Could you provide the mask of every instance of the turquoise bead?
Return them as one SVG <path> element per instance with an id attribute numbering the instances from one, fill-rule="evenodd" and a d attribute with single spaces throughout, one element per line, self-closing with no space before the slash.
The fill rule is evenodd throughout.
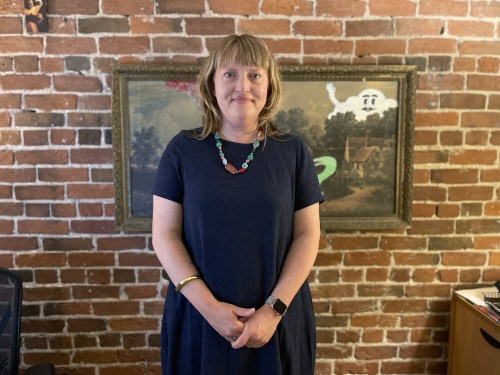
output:
<path id="1" fill-rule="evenodd" d="M 236 169 L 235 167 L 228 163 L 227 159 L 225 159 L 224 154 L 222 150 L 222 145 L 221 138 L 218 132 L 215 133 L 214 137 L 216 141 L 216 146 L 219 150 L 219 155 L 221 159 L 222 163 L 230 173 L 235 174 L 240 174 L 246 171 L 248 167 L 250 162 L 254 160 L 254 153 L 260 144 L 259 139 L 262 133 L 262 129 L 260 129 L 258 133 L 257 138 L 252 144 L 253 148 L 251 152 L 248 156 L 246 160 L 242 165 L 240 169 Z"/>

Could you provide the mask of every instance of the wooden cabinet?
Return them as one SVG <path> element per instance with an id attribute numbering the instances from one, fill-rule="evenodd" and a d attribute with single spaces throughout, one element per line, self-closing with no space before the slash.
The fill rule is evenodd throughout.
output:
<path id="1" fill-rule="evenodd" d="M 500 375 L 500 325 L 499 321 L 492 318 L 478 309 L 471 302 L 455 292 L 453 296 L 451 308 L 450 334 L 449 349 L 448 375 Z"/>

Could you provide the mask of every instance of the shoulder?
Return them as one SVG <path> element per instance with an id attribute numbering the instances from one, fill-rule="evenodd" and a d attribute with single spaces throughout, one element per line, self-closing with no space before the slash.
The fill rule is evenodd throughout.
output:
<path id="1" fill-rule="evenodd" d="M 200 132 L 201 128 L 196 128 L 194 129 L 182 130 L 174 136 L 170 140 L 168 145 L 167 148 L 178 147 L 186 146 L 194 141 L 198 141 L 201 139 L 198 135 Z"/>
<path id="2" fill-rule="evenodd" d="M 274 139 L 275 143 L 278 145 L 282 145 L 283 148 L 292 149 L 293 149 L 299 152 L 304 152 L 302 151 L 307 150 L 307 147 L 303 140 L 298 136 L 294 134 L 290 133 L 282 133 Z"/>
<path id="3" fill-rule="evenodd" d="M 270 137 L 268 138 L 279 143 L 290 143 L 294 144 L 302 142 L 301 138 L 294 134 L 288 132 L 284 132 Z"/>
<path id="4" fill-rule="evenodd" d="M 167 159 L 174 160 L 181 159 L 188 153 L 189 155 L 188 149 L 190 151 L 195 147 L 200 144 L 200 140 L 196 137 L 197 129 L 190 129 L 188 130 L 181 130 L 170 139 L 167 144 L 163 151 L 162 155 L 162 159 Z"/>
<path id="5" fill-rule="evenodd" d="M 201 128 L 193 128 L 195 129 L 190 129 L 182 130 L 175 136 L 171 139 L 173 140 L 176 139 L 176 141 L 181 141 L 181 140 L 185 141 L 190 140 L 196 140 L 201 139 L 199 135 L 201 134 Z"/>
<path id="6" fill-rule="evenodd" d="M 266 152 L 268 148 L 273 157 L 288 165 L 293 165 L 297 168 L 300 168 L 304 163 L 308 164 L 312 162 L 311 152 L 303 140 L 299 136 L 288 133 L 280 134 L 280 136 L 267 139 L 267 143 L 263 146 L 262 152 Z"/>

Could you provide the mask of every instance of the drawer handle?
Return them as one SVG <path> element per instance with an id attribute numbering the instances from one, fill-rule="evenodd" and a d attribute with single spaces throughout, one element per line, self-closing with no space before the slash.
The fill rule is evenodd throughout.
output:
<path id="1" fill-rule="evenodd" d="M 500 349 L 500 342 L 498 341 L 481 328 L 480 329 L 481 334 L 486 341 L 492 346 L 497 349 Z"/>

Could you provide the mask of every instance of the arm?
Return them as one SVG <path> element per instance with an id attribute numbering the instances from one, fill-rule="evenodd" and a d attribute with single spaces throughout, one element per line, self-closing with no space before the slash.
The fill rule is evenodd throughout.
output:
<path id="1" fill-rule="evenodd" d="M 285 304 L 289 305 L 296 294 L 307 278 L 316 258 L 318 250 L 320 233 L 319 204 L 317 203 L 295 212 L 294 221 L 294 237 L 282 271 L 278 281 L 272 292 L 272 295 L 282 300 Z M 240 348 L 244 346 L 253 347 L 260 347 L 266 344 L 274 333 L 281 318 L 267 303 L 260 308 L 248 320 L 242 335 L 232 344 L 234 348 Z"/>
<path id="2" fill-rule="evenodd" d="M 199 273 L 198 272 L 189 255 L 182 241 L 182 206 L 175 202 L 153 195 L 153 223 L 152 227 L 153 239 L 153 246 L 160 262 L 169 276 L 172 283 L 176 285 L 185 278 Z M 229 341 L 235 341 L 231 338 L 240 336 L 245 324 L 238 319 L 241 317 L 245 318 L 253 314 L 254 309 L 245 309 L 218 301 L 202 280 L 196 279 L 185 285 L 181 291 L 184 295 L 216 331 Z"/>
<path id="3" fill-rule="evenodd" d="M 38 3 L 29 9 L 24 8 L 23 13 L 26 15 L 32 15 L 36 16 L 39 12 L 41 8 L 42 4 L 43 6 L 42 2 L 36 2 Z"/>

